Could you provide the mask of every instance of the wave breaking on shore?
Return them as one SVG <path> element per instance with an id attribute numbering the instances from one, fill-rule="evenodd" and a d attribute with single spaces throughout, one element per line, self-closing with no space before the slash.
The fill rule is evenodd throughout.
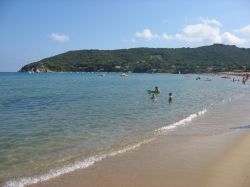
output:
<path id="1" fill-rule="evenodd" d="M 65 174 L 75 171 L 75 170 L 87 168 L 102 160 L 106 158 L 115 156 L 135 149 L 139 147 L 143 144 L 145 144 L 153 140 L 154 139 L 149 139 L 133 145 L 129 146 L 127 146 L 119 150 L 115 151 L 109 153 L 96 155 L 85 159 L 81 161 L 78 161 L 70 165 L 62 167 L 62 168 L 55 169 L 51 169 L 48 173 L 37 176 L 31 177 L 25 177 L 17 180 L 13 180 L 9 181 L 4 184 L 4 187 L 23 187 L 27 185 L 35 184 L 41 182 L 43 182 L 62 175 Z"/>
<path id="2" fill-rule="evenodd" d="M 204 109 L 196 113 L 194 113 L 183 119 L 170 125 L 164 126 L 156 130 L 155 129 L 155 133 L 158 135 L 163 134 L 165 134 L 163 133 L 169 130 L 172 130 L 180 126 L 184 126 L 189 123 L 196 118 L 203 115 L 207 112 L 207 109 Z"/>
<path id="3" fill-rule="evenodd" d="M 95 164 L 96 163 L 101 161 L 106 158 L 115 156 L 135 149 L 140 147 L 142 145 L 150 142 L 155 138 L 150 138 L 152 139 L 145 140 L 136 144 L 124 147 L 123 148 L 116 151 L 96 155 L 74 163 L 60 168 L 55 169 L 51 169 L 48 173 L 36 176 L 20 178 L 21 179 L 7 181 L 4 185 L 4 187 L 21 187 L 46 181 L 59 176 L 81 169 L 87 168 Z M 202 110 L 196 113 L 191 114 L 187 117 L 181 120 L 170 125 L 164 126 L 160 128 L 155 130 L 155 135 L 161 135 L 165 132 L 170 130 L 174 130 L 176 128 L 180 126 L 184 126 L 186 125 L 196 118 L 203 115 L 207 112 L 207 108 Z"/>

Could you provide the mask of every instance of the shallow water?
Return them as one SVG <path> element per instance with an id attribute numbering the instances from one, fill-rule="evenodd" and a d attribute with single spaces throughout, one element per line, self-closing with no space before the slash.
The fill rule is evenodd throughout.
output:
<path id="1" fill-rule="evenodd" d="M 233 82 L 229 79 L 223 79 L 218 76 L 202 75 L 200 80 L 195 80 L 196 75 L 150 74 L 131 74 L 127 77 L 121 77 L 116 73 L 109 73 L 104 76 L 99 76 L 95 73 L 60 73 L 38 74 L 16 73 L 0 73 L 0 184 L 9 181 L 17 180 L 15 185 L 29 184 L 38 180 L 45 180 L 63 171 L 69 171 L 87 166 L 106 157 L 113 156 L 134 148 L 160 134 L 173 130 L 178 131 L 178 127 L 189 123 L 200 115 L 205 115 L 209 111 L 245 97 L 249 92 L 249 85 L 243 85 L 239 82 Z M 146 91 L 148 89 L 153 89 L 155 85 L 160 86 L 161 94 L 156 96 L 157 100 L 152 101 Z M 206 129 L 206 133 L 222 133 L 228 130 L 228 127 L 220 127 L 206 128 L 204 124 L 201 129 Z M 169 91 L 173 93 L 173 103 L 169 104 L 167 100 Z M 18 178 L 40 176 L 35 178 L 26 178 L 26 183 Z M 204 81 L 208 77 L 213 81 Z"/>

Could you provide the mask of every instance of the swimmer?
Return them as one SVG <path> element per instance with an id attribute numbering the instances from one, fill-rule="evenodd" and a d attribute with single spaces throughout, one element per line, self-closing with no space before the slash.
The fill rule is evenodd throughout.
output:
<path id="1" fill-rule="evenodd" d="M 155 93 L 160 93 L 160 91 L 158 86 L 155 86 Z"/>
<path id="2" fill-rule="evenodd" d="M 155 94 L 152 94 L 151 99 L 154 100 L 156 99 Z"/>
<path id="3" fill-rule="evenodd" d="M 171 103 L 172 103 L 173 97 L 171 91 L 169 94 L 168 102 Z"/>

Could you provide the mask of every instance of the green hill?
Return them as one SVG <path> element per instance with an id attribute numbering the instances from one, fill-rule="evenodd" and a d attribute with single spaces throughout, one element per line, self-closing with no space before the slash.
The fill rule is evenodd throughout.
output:
<path id="1" fill-rule="evenodd" d="M 20 69 L 21 72 L 30 71 L 42 72 L 51 71 L 57 72 L 78 71 L 104 71 L 109 72 L 118 71 L 147 72 L 169 72 L 174 73 L 178 72 L 187 73 L 216 72 L 222 71 L 245 70 L 250 70 L 250 49 L 244 48 L 239 48 L 233 45 L 213 44 L 215 45 L 192 48 L 137 48 L 113 50 L 84 50 L 70 51 L 29 64 L 26 65 Z"/>

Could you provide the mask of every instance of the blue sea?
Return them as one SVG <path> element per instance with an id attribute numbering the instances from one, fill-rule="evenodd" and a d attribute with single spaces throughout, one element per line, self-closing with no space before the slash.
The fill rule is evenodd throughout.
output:
<path id="1" fill-rule="evenodd" d="M 194 119 L 206 114 L 209 110 L 245 97 L 250 93 L 249 84 L 244 85 L 239 81 L 234 82 L 230 79 L 223 79 L 220 75 L 142 74 L 130 73 L 127 77 L 123 77 L 118 73 L 42 73 L 38 74 L 20 73 L 0 73 L 0 185 L 7 186 L 23 186 L 47 180 L 81 168 L 86 168 L 103 159 L 132 150 L 160 135 L 168 131 L 177 131 L 184 126 L 188 126 Z M 153 90 L 155 86 L 159 87 L 161 92 L 153 101 L 147 92 L 148 88 Z M 173 95 L 173 103 L 168 103 L 168 95 L 170 91 Z M 219 128 L 221 133 L 227 129 Z M 207 133 L 214 133 L 211 128 Z M 200 80 L 195 79 L 200 76 Z"/>

